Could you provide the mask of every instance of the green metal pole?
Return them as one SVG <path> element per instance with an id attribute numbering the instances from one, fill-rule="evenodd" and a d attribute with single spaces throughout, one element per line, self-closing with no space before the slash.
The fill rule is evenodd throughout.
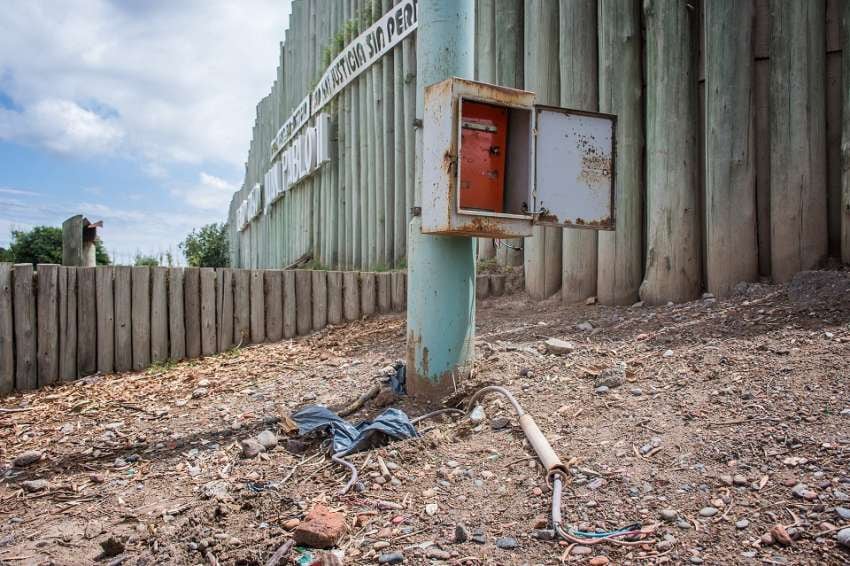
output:
<path id="1" fill-rule="evenodd" d="M 407 339 L 408 393 L 421 400 L 437 400 L 451 393 L 468 372 L 474 353 L 475 295 L 475 247 L 473 238 L 430 236 L 421 234 L 421 219 L 415 216 L 409 225 L 408 332 Z M 474 0 L 421 0 L 419 4 L 419 27 L 417 33 L 417 117 L 422 118 L 424 87 L 453 76 L 472 78 L 474 71 Z M 415 203 L 421 204 L 421 190 L 417 187 Z M 417 149 L 417 160 L 421 160 L 422 151 L 420 145 Z M 419 167 L 429 167 L 425 162 Z"/>

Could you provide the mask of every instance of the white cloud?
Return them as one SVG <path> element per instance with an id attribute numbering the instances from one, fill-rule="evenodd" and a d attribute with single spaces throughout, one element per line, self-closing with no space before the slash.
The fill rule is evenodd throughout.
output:
<path id="1" fill-rule="evenodd" d="M 194 163 L 217 160 L 238 168 L 245 160 L 257 101 L 269 91 L 278 61 L 278 42 L 282 39 L 288 18 L 289 2 L 277 0 L 186 0 L 171 3 L 111 2 L 104 0 L 81 0 L 74 2 L 8 2 L 0 12 L 0 89 L 10 96 L 18 108 L 0 113 L 0 137 L 41 144 L 55 151 L 85 155 L 110 151 L 123 139 L 121 149 L 153 163 L 152 172 L 171 162 Z"/>
<path id="2" fill-rule="evenodd" d="M 115 119 L 105 118 L 92 111 L 83 108 L 70 100 L 44 99 L 26 108 L 22 112 L 0 109 L 0 139 L 19 141 L 41 145 L 57 153 L 82 155 L 107 154 L 117 150 L 123 137 L 123 131 Z"/>
<path id="3" fill-rule="evenodd" d="M 223 179 L 201 171 L 197 185 L 172 190 L 172 194 L 182 199 L 185 203 L 194 208 L 207 211 L 215 211 L 222 216 L 224 216 L 233 193 L 237 190 L 237 186 Z"/>

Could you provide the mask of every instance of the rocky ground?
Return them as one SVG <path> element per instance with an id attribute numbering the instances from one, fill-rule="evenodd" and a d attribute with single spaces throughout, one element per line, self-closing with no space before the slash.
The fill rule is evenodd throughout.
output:
<path id="1" fill-rule="evenodd" d="M 638 522 L 652 532 L 642 545 L 570 545 L 531 537 L 548 508 L 551 494 L 507 404 L 496 397 L 486 400 L 481 423 L 458 418 L 420 423 L 421 437 L 351 457 L 361 470 L 362 486 L 347 496 L 336 495 L 349 476 L 315 446 L 294 442 L 288 414 L 307 404 L 345 405 L 375 383 L 382 368 L 404 354 L 404 320 L 395 314 L 324 331 L 299 340 L 241 348 L 219 356 L 138 373 L 99 376 L 0 401 L 0 564 L 267 564 L 310 510 L 323 505 L 346 531 L 324 563 L 386 563 L 589 564 L 699 563 L 712 564 L 846 564 L 850 558 L 845 528 L 850 522 L 850 273 L 835 271 L 802 274 L 787 286 L 750 285 L 728 300 L 708 298 L 687 304 L 656 307 L 561 306 L 555 301 L 536 303 L 522 296 L 488 299 L 479 306 L 477 371 L 452 399 L 457 401 L 490 382 L 508 387 L 537 422 L 571 471 L 563 502 L 564 520 L 582 530 L 612 529 Z M 416 416 L 429 409 L 382 393 L 351 419 L 372 416 L 391 403 Z M 266 431 L 261 440 L 277 446 L 245 459 L 242 443 Z M 283 559 L 309 563 L 309 554 L 295 548 Z"/>

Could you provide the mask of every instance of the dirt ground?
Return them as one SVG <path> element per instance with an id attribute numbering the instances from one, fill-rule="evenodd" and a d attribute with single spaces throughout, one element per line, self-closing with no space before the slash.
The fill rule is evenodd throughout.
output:
<path id="1" fill-rule="evenodd" d="M 479 306 L 476 372 L 457 394 L 459 400 L 488 382 L 507 386 L 535 419 L 571 471 L 563 502 L 565 522 L 582 530 L 613 529 L 637 522 L 654 531 L 640 547 L 605 543 L 584 547 L 531 538 L 536 520 L 547 513 L 551 495 L 507 403 L 491 396 L 484 404 L 486 418 L 479 426 L 464 419 L 421 422 L 422 437 L 351 457 L 361 469 L 363 491 L 337 496 L 349 475 L 311 444 L 301 455 L 288 451 L 286 415 L 309 403 L 336 405 L 356 397 L 376 381 L 380 369 L 404 355 L 404 317 L 387 315 L 291 341 L 247 347 L 218 356 L 137 373 L 93 377 L 0 401 L 0 564 L 262 564 L 292 536 L 288 528 L 318 502 L 345 513 L 350 529 L 339 545 L 345 564 L 375 564 L 379 556 L 401 550 L 406 564 L 428 564 L 448 555 L 451 563 L 528 564 L 616 564 L 847 564 L 850 553 L 837 542 L 837 530 L 850 522 L 850 273 L 828 271 L 802 274 L 787 286 L 749 285 L 732 298 L 658 307 L 561 306 L 557 301 L 534 302 L 521 295 L 485 300 Z M 243 459 L 239 442 L 267 429 L 280 434 L 280 446 L 253 459 Z M 457 525 L 483 530 L 485 543 L 452 543 Z M 573 342 L 574 351 L 561 355 L 545 353 L 544 342 L 553 337 Z M 598 392 L 599 381 L 616 373 L 625 363 L 625 383 Z M 35 464 L 13 467 L 12 461 L 29 450 L 44 454 Z M 396 404 L 415 416 L 427 411 L 404 398 Z M 357 420 L 380 412 L 375 401 L 350 418 Z M 496 539 L 516 538 L 517 548 L 499 549 Z M 380 474 L 379 455 L 392 472 L 389 481 Z"/>

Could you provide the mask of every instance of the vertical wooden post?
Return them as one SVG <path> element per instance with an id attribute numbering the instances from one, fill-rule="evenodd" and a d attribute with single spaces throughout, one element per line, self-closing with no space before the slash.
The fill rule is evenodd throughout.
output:
<path id="1" fill-rule="evenodd" d="M 59 347 L 60 351 L 59 364 L 59 378 L 63 381 L 73 380 L 77 375 L 77 273 L 74 267 L 63 267 L 59 274 L 59 293 L 60 297 L 59 312 Z M 100 320 L 98 320 L 98 341 L 100 338 Z M 98 344 L 98 352 L 100 355 L 100 348 Z M 101 371 L 99 365 L 97 371 Z M 97 314 L 100 314 L 100 307 Z"/>
<path id="2" fill-rule="evenodd" d="M 296 323 L 297 333 L 300 335 L 308 334 L 312 328 L 312 279 L 310 270 L 294 270 L 295 274 Z"/>
<path id="3" fill-rule="evenodd" d="M 843 263 L 850 263 L 850 2 L 845 1 L 843 12 L 842 74 L 843 115 L 842 119 L 843 127 L 841 148 L 842 164 L 842 209 L 841 224 L 842 228 L 841 241 L 841 255 Z"/>
<path id="4" fill-rule="evenodd" d="M 33 292 L 33 265 L 27 264 L 15 264 L 13 274 L 13 295 L 15 330 L 15 388 L 19 391 L 37 389 L 36 313 L 35 296 Z"/>
<path id="5" fill-rule="evenodd" d="M 232 347 L 234 342 L 234 295 L 233 272 L 232 268 L 220 268 L 216 270 L 217 279 L 216 290 L 216 315 L 218 334 L 218 340 L 217 349 L 220 353 L 226 351 Z"/>
<path id="6" fill-rule="evenodd" d="M 393 104 L 394 126 L 393 149 L 394 182 L 393 186 L 395 194 L 394 199 L 394 267 L 398 266 L 406 255 L 407 207 L 405 181 L 406 183 L 406 173 L 404 169 L 404 148 L 406 133 L 406 129 L 404 121 L 404 92 L 403 49 L 402 45 L 398 45 L 394 48 L 393 61 Z"/>
<path id="7" fill-rule="evenodd" d="M 391 293 L 392 285 L 392 275 L 389 271 L 375 274 L 377 293 L 377 304 L 378 312 L 383 314 L 392 311 L 392 297 Z"/>
<path id="8" fill-rule="evenodd" d="M 264 301 L 265 307 L 266 335 L 269 341 L 274 342 L 280 341 L 283 336 L 283 300 L 282 277 L 282 271 L 276 270 L 269 270 L 264 273 L 265 283 L 265 294 Z"/>
<path id="9" fill-rule="evenodd" d="M 84 266 L 85 262 L 83 250 L 83 215 L 76 215 L 64 221 L 62 227 L 62 264 L 65 266 Z"/>
<path id="10" fill-rule="evenodd" d="M 314 270 L 311 272 L 312 318 L 312 329 L 317 330 L 321 329 L 326 326 L 328 318 L 328 290 L 327 271 Z"/>
<path id="11" fill-rule="evenodd" d="M 344 312 L 345 319 L 349 321 L 360 319 L 360 278 L 358 272 L 346 271 L 343 276 Z"/>
<path id="12" fill-rule="evenodd" d="M 560 0 L 560 104 L 565 107 L 591 111 L 598 109 L 597 19 L 596 0 Z M 561 297 L 564 302 L 582 301 L 596 295 L 597 261 L 597 234 L 595 230 L 564 229 L 562 235 L 562 254 Z"/>
<path id="13" fill-rule="evenodd" d="M 238 345 L 247 345 L 250 341 L 250 271 L 245 269 L 236 269 L 233 274 L 235 283 L 234 302 L 234 342 Z"/>
<path id="14" fill-rule="evenodd" d="M 151 360 L 151 329 L 150 286 L 150 267 L 133 267 L 132 272 L 132 336 L 133 370 L 139 371 L 149 367 Z"/>
<path id="15" fill-rule="evenodd" d="M 557 105 L 560 97 L 558 51 L 552 47 L 558 45 L 559 33 L 559 10 L 557 0 L 525 0 L 525 89 L 537 92 L 537 103 Z M 562 229 L 555 227 L 534 226 L 533 235 L 525 240 L 525 278 L 527 291 L 531 297 L 538 300 L 550 297 L 561 289 L 562 267 Z"/>
<path id="16" fill-rule="evenodd" d="M 258 269 L 253 269 L 250 273 L 250 313 L 251 343 L 262 343 L 265 339 L 265 316 L 264 293 L 264 282 L 263 271 Z"/>
<path id="17" fill-rule="evenodd" d="M 78 305 L 77 322 L 78 350 L 77 355 L 78 375 L 81 377 L 95 373 L 97 369 L 97 316 L 95 267 L 85 267 L 77 269 L 78 291 Z"/>
<path id="18" fill-rule="evenodd" d="M 843 11 L 848 0 L 826 0 L 826 10 L 825 99 L 826 148 L 827 185 L 828 189 L 828 250 L 830 256 L 841 257 L 842 194 L 841 184 L 842 172 L 841 140 L 846 116 L 842 116 L 842 50 L 841 43 Z"/>
<path id="19" fill-rule="evenodd" d="M 334 325 L 342 324 L 343 318 L 343 274 L 339 271 L 330 271 L 327 273 L 328 317 L 328 323 Z"/>
<path id="20" fill-rule="evenodd" d="M 825 69 L 825 15 L 823 2 L 798 2 L 794 0 L 771 0 L 770 76 L 771 204 L 771 262 L 773 279 L 777 282 L 787 281 L 798 271 L 815 268 L 827 253 L 826 162 L 825 98 L 824 93 Z"/>
<path id="21" fill-rule="evenodd" d="M 375 273 L 369 272 L 362 272 L 360 275 L 360 283 L 361 313 L 363 317 L 369 317 L 375 314 L 376 306 L 375 279 Z"/>
<path id="22" fill-rule="evenodd" d="M 151 363 L 161 363 L 167 360 L 169 355 L 168 301 L 167 280 L 168 267 L 151 267 Z"/>
<path id="23" fill-rule="evenodd" d="M 476 0 L 475 20 L 475 78 L 480 81 L 496 85 L 496 59 L 495 16 L 495 0 Z M 477 259 L 490 259 L 495 257 L 495 247 L 493 238 L 477 238 Z"/>
<path id="24" fill-rule="evenodd" d="M 207 356 L 215 354 L 217 350 L 216 313 L 215 303 L 216 295 L 216 276 L 214 268 L 200 268 L 200 292 L 201 341 L 201 352 L 203 356 Z"/>
<path id="25" fill-rule="evenodd" d="M 524 0 L 500 0 L 495 3 L 495 23 L 494 38 L 496 54 L 496 84 L 517 88 L 522 88 L 524 84 Z M 496 250 L 496 257 L 498 265 L 511 266 L 523 266 L 523 251 L 524 239 L 499 240 Z"/>
<path id="26" fill-rule="evenodd" d="M 115 319 L 115 371 L 122 372 L 131 370 L 133 366 L 132 345 L 132 316 L 131 312 L 132 294 L 132 267 L 126 266 L 115 266 L 114 271 L 114 297 Z M 77 273 L 79 280 L 79 269 Z M 80 297 L 78 292 L 78 303 Z"/>
<path id="27" fill-rule="evenodd" d="M 184 314 L 184 273 L 183 268 L 169 268 L 169 323 L 170 345 L 170 359 L 173 361 L 180 361 L 186 357 L 186 330 Z"/>
<path id="28" fill-rule="evenodd" d="M 194 267 L 189 267 L 184 269 L 184 315 L 186 338 L 186 357 L 189 359 L 200 358 L 202 349 L 201 344 L 201 293 L 200 268 Z"/>
<path id="29" fill-rule="evenodd" d="M 37 362 L 38 376 L 37 381 L 39 387 L 53 384 L 58 380 L 59 358 L 58 360 L 59 347 L 58 308 L 59 304 L 58 289 L 58 280 L 59 266 L 51 264 L 39 264 L 37 271 Z"/>
<path id="30" fill-rule="evenodd" d="M 647 71 L 647 251 L 646 274 L 640 289 L 641 299 L 650 304 L 687 301 L 699 296 L 701 282 L 697 182 L 695 91 L 693 43 L 691 37 L 691 14 L 686 3 L 661 0 L 645 0 Z"/>
<path id="31" fill-rule="evenodd" d="M 392 274 L 392 307 L 395 312 L 403 312 L 406 307 L 406 272 L 402 271 L 394 271 Z"/>
<path id="32" fill-rule="evenodd" d="M 712 0 L 705 3 L 706 143 L 706 182 L 705 186 L 706 216 L 706 264 L 708 291 L 720 297 L 727 296 L 738 282 L 755 280 L 758 275 L 755 190 L 755 141 L 752 78 L 753 74 L 752 39 L 753 7 L 752 1 Z"/>
<path id="33" fill-rule="evenodd" d="M 284 338 L 291 338 L 295 336 L 297 331 L 297 314 L 296 281 L 295 272 L 291 270 L 284 270 L 282 282 L 283 292 L 283 334 Z"/>
<path id="34" fill-rule="evenodd" d="M 599 0 L 599 111 L 617 115 L 616 141 L 617 155 L 617 169 L 615 177 L 615 190 L 616 230 L 612 232 L 600 232 L 598 236 L 599 257 L 597 267 L 597 296 L 600 303 L 626 305 L 636 303 L 643 272 L 643 153 L 644 145 L 641 50 L 640 0 Z"/>
<path id="35" fill-rule="evenodd" d="M 771 270 L 770 236 L 771 232 L 770 211 L 770 163 L 769 74 L 770 0 L 755 0 L 753 32 L 753 46 L 754 68 L 753 86 L 755 114 L 755 160 L 758 252 L 759 276 L 770 276 Z"/>
<path id="36" fill-rule="evenodd" d="M 7 395 L 13 391 L 15 383 L 14 342 L 14 326 L 12 284 L 12 263 L 0 263 L 0 395 Z"/>
<path id="37" fill-rule="evenodd" d="M 96 289 L 97 317 L 97 364 L 98 372 L 104 374 L 112 373 L 114 369 L 114 362 L 115 358 L 114 347 L 115 332 L 114 323 L 115 314 L 114 307 L 113 280 L 113 266 L 100 266 L 95 269 Z"/>

